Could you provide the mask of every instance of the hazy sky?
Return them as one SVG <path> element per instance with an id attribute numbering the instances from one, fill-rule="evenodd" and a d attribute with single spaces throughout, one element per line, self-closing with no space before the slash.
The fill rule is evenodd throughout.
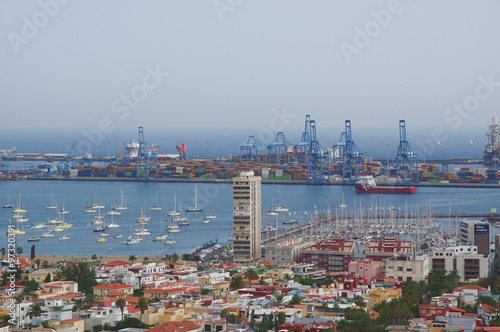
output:
<path id="1" fill-rule="evenodd" d="M 466 129 L 470 126 L 484 126 L 496 112 L 500 116 L 500 1 L 403 1 L 193 0 L 186 1 L 72 0 L 9 1 L 0 0 L 1 65 L 0 70 L 0 128 L 71 128 L 90 131 L 100 127 L 101 132 L 137 127 L 170 129 L 225 126 L 282 129 L 302 126 L 305 113 L 318 121 L 317 128 L 341 127 L 345 119 L 351 119 L 356 127 L 394 126 L 396 132 L 398 119 L 406 119 L 408 126 L 431 126 L 450 132 Z"/>

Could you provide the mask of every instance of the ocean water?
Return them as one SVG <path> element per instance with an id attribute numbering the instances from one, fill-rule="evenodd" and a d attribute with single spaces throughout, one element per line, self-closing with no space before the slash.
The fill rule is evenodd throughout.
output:
<path id="1" fill-rule="evenodd" d="M 9 198 L 12 204 L 16 204 L 20 194 L 22 204 L 28 211 L 27 216 L 31 219 L 23 225 L 28 234 L 16 237 L 16 246 L 21 246 L 26 254 L 34 244 L 37 254 L 87 256 L 94 254 L 101 256 L 151 256 L 176 253 L 180 254 L 188 252 L 198 245 L 217 239 L 220 244 L 227 244 L 232 232 L 232 185 L 224 183 L 163 183 L 29 180 L 25 181 L 0 181 L 0 205 L 5 204 Z M 262 225 L 281 223 L 287 217 L 282 214 L 277 222 L 273 217 L 267 217 L 264 213 L 274 205 L 286 205 L 290 210 L 293 219 L 304 222 L 316 214 L 335 213 L 335 206 L 343 200 L 348 206 L 347 210 L 350 214 L 363 212 L 368 213 L 378 205 L 388 214 L 389 206 L 393 206 L 403 214 L 406 206 L 408 211 L 418 212 L 425 214 L 429 212 L 447 214 L 451 206 L 451 212 L 460 214 L 475 213 L 488 213 L 492 207 L 500 210 L 498 198 L 498 189 L 478 188 L 417 188 L 417 193 L 413 195 L 367 195 L 355 194 L 353 187 L 347 186 L 312 185 L 286 185 L 262 184 Z M 129 208 L 113 219 L 121 227 L 105 231 L 110 234 L 106 243 L 96 243 L 97 233 L 93 232 L 92 215 L 84 212 L 85 207 L 90 204 L 91 196 L 94 202 L 98 201 L 106 206 L 104 214 L 115 201 L 119 202 L 121 189 L 123 189 Z M 177 198 L 177 204 L 182 203 L 183 209 L 194 204 L 194 193 L 196 185 L 198 193 L 198 203 L 205 210 L 200 213 L 185 213 L 189 218 L 190 226 L 180 227 L 181 232 L 174 234 L 177 243 L 171 247 L 166 245 L 161 241 L 152 241 L 152 236 L 162 232 L 164 219 L 166 226 L 170 221 L 167 212 L 174 209 L 174 194 Z M 51 203 L 51 193 L 59 205 L 70 211 L 64 220 L 74 225 L 67 233 L 71 240 L 65 241 L 57 240 L 62 233 L 56 233 L 54 238 L 43 239 L 39 242 L 26 242 L 27 237 L 40 235 L 37 231 L 31 229 L 30 226 L 39 223 L 46 223 L 48 218 L 55 218 L 55 211 L 44 208 Z M 147 212 L 151 219 L 147 227 L 151 233 L 141 244 L 131 245 L 122 245 L 123 241 L 131 234 L 131 227 L 136 227 L 136 218 L 141 215 L 141 207 L 155 205 L 158 191 L 159 201 L 164 210 Z M 11 213 L 10 209 L 0 209 L 0 222 L 4 230 L 0 232 L 0 247 L 7 247 L 7 227 Z M 215 213 L 218 218 L 207 224 L 202 224 L 202 219 L 205 213 Z M 113 235 L 119 232 L 125 236 L 121 239 L 114 239 Z M 109 222 L 111 217 L 106 215 L 104 220 Z"/>
<path id="2" fill-rule="evenodd" d="M 118 146 L 125 154 L 124 145 L 134 140 L 138 140 L 137 128 L 129 129 L 118 129 L 111 133 L 99 135 L 86 135 L 80 130 L 41 130 L 15 130 L 9 129 L 3 130 L 0 145 L 0 149 L 9 149 L 15 146 L 18 152 L 33 153 L 69 153 L 79 155 L 88 152 L 98 156 L 112 155 L 119 156 Z M 239 146 L 245 142 L 248 136 L 254 135 L 262 146 L 266 146 L 272 143 L 274 136 L 261 128 L 227 128 L 193 129 L 189 130 L 172 128 L 162 130 L 144 128 L 145 140 L 150 144 L 160 144 L 160 154 L 176 153 L 176 145 L 187 143 L 187 155 L 191 158 L 206 158 L 229 157 L 239 154 Z M 432 132 L 439 128 L 434 127 L 418 128 L 407 127 L 407 138 L 414 152 L 420 155 L 420 160 L 429 159 L 447 160 L 457 158 L 482 158 L 482 152 L 486 143 L 485 128 L 466 128 L 456 131 L 447 128 L 442 129 L 443 134 L 438 137 Z M 396 157 L 399 140 L 398 126 L 383 128 L 356 128 L 353 123 L 353 139 L 362 154 L 368 157 L 383 159 Z M 338 143 L 343 127 L 322 127 L 318 125 L 318 138 L 324 149 Z M 285 135 L 289 144 L 297 144 L 301 137 L 302 128 L 287 128 Z M 267 153 L 267 148 L 260 148 L 258 153 Z"/>

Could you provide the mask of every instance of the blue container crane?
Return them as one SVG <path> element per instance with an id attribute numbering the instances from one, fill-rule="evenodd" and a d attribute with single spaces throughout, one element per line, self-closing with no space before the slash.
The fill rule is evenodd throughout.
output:
<path id="1" fill-rule="evenodd" d="M 157 179 L 159 174 L 158 165 L 158 152 L 153 151 L 149 151 L 148 145 L 144 138 L 144 132 L 143 127 L 138 127 L 139 142 L 139 146 L 137 159 L 136 163 L 137 167 L 137 173 L 136 178 L 141 179 L 150 180 L 150 171 L 153 170 L 155 171 L 155 178 Z"/>
<path id="2" fill-rule="evenodd" d="M 328 151 L 324 151 L 320 143 L 317 139 L 316 132 L 316 127 L 315 120 L 309 120 L 309 128 L 310 140 L 309 151 L 307 155 L 307 176 L 308 182 L 320 182 L 327 181 L 329 177 L 330 173 L 330 157 Z"/>
<path id="3" fill-rule="evenodd" d="M 265 146 L 260 145 L 255 137 L 256 136 L 249 136 L 247 139 L 246 143 L 240 146 L 240 161 L 252 161 L 257 162 L 258 160 L 258 149 L 263 147 Z"/>
<path id="4" fill-rule="evenodd" d="M 287 164 L 287 147 L 290 145 L 283 132 L 277 132 L 275 139 L 268 147 L 268 157 L 269 163 L 280 164 Z"/>
<path id="5" fill-rule="evenodd" d="M 295 157 L 295 162 L 303 163 L 307 162 L 308 155 L 310 152 L 311 143 L 310 132 L 310 115 L 306 115 L 305 120 L 305 128 L 301 138 L 301 141 L 294 147 Z"/>
<path id="6" fill-rule="evenodd" d="M 335 165 L 337 168 L 337 174 L 342 176 L 342 182 L 350 182 L 357 181 L 358 172 L 365 175 L 365 165 L 364 154 L 360 153 L 356 143 L 352 140 L 351 121 L 346 119 L 345 124 L 345 129 L 340 136 L 339 143 L 334 146 L 334 155 Z"/>
<path id="7" fill-rule="evenodd" d="M 396 163 L 396 183 L 406 183 L 419 182 L 418 163 L 419 158 L 417 154 L 413 153 L 409 143 L 406 138 L 406 131 L 405 120 L 399 120 L 399 131 L 400 143 L 398 149 Z"/>

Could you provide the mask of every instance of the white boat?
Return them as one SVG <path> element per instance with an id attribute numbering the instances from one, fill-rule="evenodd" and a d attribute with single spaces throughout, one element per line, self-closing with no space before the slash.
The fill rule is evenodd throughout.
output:
<path id="1" fill-rule="evenodd" d="M 161 211 L 162 209 L 162 207 L 160 207 L 159 202 L 159 193 L 157 189 L 157 202 L 155 206 L 149 208 L 150 211 Z"/>
<path id="2" fill-rule="evenodd" d="M 174 195 L 174 210 L 167 213 L 169 214 L 166 215 L 171 216 L 178 216 L 182 213 L 176 211 L 176 195 Z"/>
<path id="3" fill-rule="evenodd" d="M 212 213 L 214 212 L 212 210 L 211 213 L 208 214 L 204 216 L 204 219 L 216 219 L 216 215 Z"/>
<path id="4" fill-rule="evenodd" d="M 26 222 L 30 220 L 29 218 L 21 217 L 17 217 L 16 220 L 17 218 L 17 222 L 21 223 Z"/>
<path id="5" fill-rule="evenodd" d="M 112 237 L 115 238 L 122 238 L 123 236 L 124 235 L 117 233 L 119 234 L 116 234 Z"/>
<path id="6" fill-rule="evenodd" d="M 278 205 L 273 207 L 272 211 L 277 213 L 284 212 L 288 212 L 289 210 L 288 208 L 280 206 L 281 200 L 282 202 L 282 197 L 280 191 L 279 184 L 278 187 L 278 191 L 279 201 Z M 284 199 L 283 201 L 283 206 L 284 204 Z"/>
<path id="7" fill-rule="evenodd" d="M 138 244 L 142 241 L 141 240 L 137 238 L 129 238 L 123 243 L 127 245 Z"/>
<path id="8" fill-rule="evenodd" d="M 33 229 L 43 229 L 47 226 L 44 224 L 40 223 L 35 225 L 34 225 L 30 228 Z"/>
<path id="9" fill-rule="evenodd" d="M 137 230 L 139 231 L 134 231 L 134 235 L 141 236 L 150 235 L 151 233 L 146 230 Z"/>
<path id="10" fill-rule="evenodd" d="M 67 214 L 70 212 L 67 210 L 65 210 L 65 203 L 63 199 L 63 206 L 62 210 L 59 210 L 58 209 L 57 214 L 62 215 Z"/>
<path id="11" fill-rule="evenodd" d="M 54 233 L 51 231 L 47 231 L 49 232 L 45 232 L 41 234 L 41 238 L 50 238 L 54 237 Z"/>
<path id="12" fill-rule="evenodd" d="M 14 205 L 10 204 L 10 197 L 8 194 L 8 203 L 3 205 L 3 208 L 13 208 L 13 206 Z"/>
<path id="13" fill-rule="evenodd" d="M 68 240 L 70 239 L 68 235 L 66 234 L 65 234 L 60 237 L 59 238 L 60 241 Z"/>
<path id="14" fill-rule="evenodd" d="M 179 226 L 173 223 L 167 226 L 167 231 L 170 233 L 176 233 L 180 232 Z"/>
<path id="15" fill-rule="evenodd" d="M 103 209 L 106 207 L 98 202 L 97 203 L 93 203 L 91 206 L 92 208 L 97 209 Z M 98 198 L 98 195 L 96 191 L 96 195 Z M 91 197 L 91 202 L 92 200 L 92 195 Z M 99 201 L 99 199 L 97 200 Z"/>
<path id="16" fill-rule="evenodd" d="M 107 237 L 110 235 L 107 233 L 102 233 L 98 235 L 101 237 Z"/>
<path id="17" fill-rule="evenodd" d="M 107 212 L 107 215 L 113 216 L 114 215 L 121 215 L 121 212 L 118 211 L 113 208 Z"/>
<path id="18" fill-rule="evenodd" d="M 30 237 L 25 241 L 30 242 L 35 242 L 40 241 L 40 238 L 38 237 L 32 236 L 34 237 Z"/>
<path id="19" fill-rule="evenodd" d="M 96 209 L 92 207 L 88 207 L 83 211 L 86 213 L 93 213 L 97 212 L 97 209 Z"/>
<path id="20" fill-rule="evenodd" d="M 52 192 L 51 194 L 51 204 L 47 206 L 45 206 L 45 209 L 57 209 L 57 205 L 54 200 L 54 196 Z"/>
<path id="21" fill-rule="evenodd" d="M 202 210 L 202 208 L 199 208 L 197 204 L 197 188 L 195 185 L 195 194 L 194 203 L 194 207 L 190 207 L 186 209 L 186 212 L 201 212 Z"/>
<path id="22" fill-rule="evenodd" d="M 71 229 L 72 225 L 73 224 L 67 223 L 63 222 L 65 223 L 63 223 L 56 227 L 63 229 Z"/>
<path id="23" fill-rule="evenodd" d="M 111 223 L 106 225 L 107 228 L 118 228 L 119 226 L 118 224 L 114 223 L 114 219 L 112 215 L 111 217 Z"/>
<path id="24" fill-rule="evenodd" d="M 52 231 L 55 232 L 62 232 L 65 230 L 62 228 L 58 227 L 54 227 Z"/>
<path id="25" fill-rule="evenodd" d="M 182 221 L 177 224 L 180 226 L 188 226 L 189 224 L 189 222 L 187 221 Z"/>
<path id="26" fill-rule="evenodd" d="M 158 235 L 154 236 L 152 240 L 155 241 L 162 241 L 167 239 L 168 237 L 168 235 L 162 234 L 160 235 Z"/>
<path id="27" fill-rule="evenodd" d="M 205 219 L 201 222 L 204 224 L 206 224 L 210 223 L 210 220 L 209 219 Z"/>
<path id="28" fill-rule="evenodd" d="M 113 206 L 114 210 L 126 210 L 128 209 L 125 197 L 123 193 L 123 189 L 121 187 L 121 200 L 120 205 L 116 206 L 117 205 Z"/>
<path id="29" fill-rule="evenodd" d="M 164 244 L 168 245 L 172 245 L 176 243 L 176 241 L 172 238 L 167 238 L 164 242 Z"/>
<path id="30" fill-rule="evenodd" d="M 149 223 L 150 217 L 144 214 L 144 210 L 145 209 L 141 208 L 141 216 L 137 218 L 137 223 L 140 224 L 147 224 L 148 221 Z"/>
<path id="31" fill-rule="evenodd" d="M 169 236 L 163 233 L 164 229 L 164 219 L 162 219 L 160 230 L 160 233 L 153 237 L 153 241 L 162 241 L 167 239 L 168 237 Z"/>

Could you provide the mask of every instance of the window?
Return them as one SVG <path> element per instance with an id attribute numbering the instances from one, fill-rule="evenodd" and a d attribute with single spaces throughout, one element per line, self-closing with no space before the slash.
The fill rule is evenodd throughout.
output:
<path id="1" fill-rule="evenodd" d="M 403 271 L 403 267 L 399 267 L 398 266 L 397 271 L 402 272 Z"/>

